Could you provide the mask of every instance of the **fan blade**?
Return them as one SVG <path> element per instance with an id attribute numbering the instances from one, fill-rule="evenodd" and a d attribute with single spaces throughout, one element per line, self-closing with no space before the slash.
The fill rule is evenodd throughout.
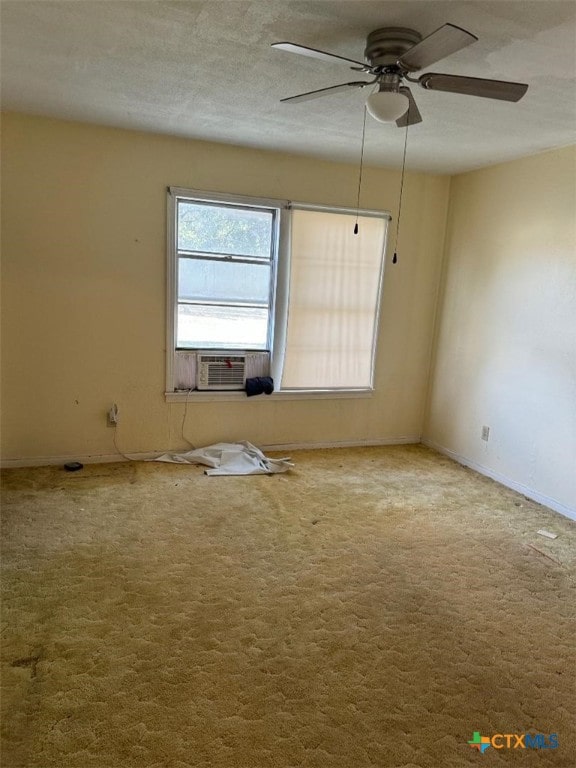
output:
<path id="1" fill-rule="evenodd" d="M 282 102 L 293 102 L 309 100 L 341 91 L 347 90 L 350 88 L 362 88 L 373 83 L 369 81 L 357 81 L 342 84 L 312 91 L 279 100 Z"/>
<path id="2" fill-rule="evenodd" d="M 370 67 L 365 62 L 361 62 L 344 57 L 308 47 L 288 42 L 278 42 L 271 44 L 271 47 L 302 55 L 327 61 L 332 61 L 335 59 L 358 65 L 363 69 L 370 72 Z"/>
<path id="3" fill-rule="evenodd" d="M 401 56 L 397 63 L 404 69 L 411 72 L 420 70 L 440 60 L 478 40 L 476 36 L 454 25 L 447 23 L 426 37 Z"/>
<path id="4" fill-rule="evenodd" d="M 409 100 L 409 106 L 407 112 L 396 121 L 397 127 L 404 127 L 416 124 L 422 122 L 422 118 L 411 92 L 409 88 L 403 86 L 399 88 L 399 92 L 407 96 Z"/>
<path id="5" fill-rule="evenodd" d="M 449 92 L 514 102 L 519 101 L 527 91 L 528 85 L 519 83 L 452 75 L 433 73 L 427 73 L 418 78 L 419 84 L 425 89 Z"/>

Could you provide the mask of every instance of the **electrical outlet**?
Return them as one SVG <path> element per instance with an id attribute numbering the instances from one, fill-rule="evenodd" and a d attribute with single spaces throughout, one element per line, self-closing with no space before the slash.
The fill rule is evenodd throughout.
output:
<path id="1" fill-rule="evenodd" d="M 110 427 L 116 427 L 119 421 L 119 414 L 117 405 L 114 403 L 107 413 L 107 425 Z"/>
<path id="2" fill-rule="evenodd" d="M 490 428 L 489 426 L 483 426 L 481 432 L 481 439 L 488 442 L 489 438 Z"/>

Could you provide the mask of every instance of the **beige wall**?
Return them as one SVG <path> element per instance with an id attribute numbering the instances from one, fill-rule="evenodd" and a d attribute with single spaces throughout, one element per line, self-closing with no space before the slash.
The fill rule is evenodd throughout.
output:
<path id="1" fill-rule="evenodd" d="M 576 514 L 576 210 L 575 190 L 576 148 L 566 148 L 452 178 L 442 299 L 439 308 L 438 335 L 425 436 L 425 440 L 560 511 Z M 481 441 L 481 426 L 490 426 L 489 442 Z"/>
<path id="2" fill-rule="evenodd" d="M 2 339 L 2 454 L 4 461 L 98 457 L 114 455 L 113 431 L 106 426 L 105 413 L 113 401 L 119 405 L 121 420 L 117 437 L 124 452 L 148 452 L 185 448 L 181 428 L 184 405 L 165 403 L 165 197 L 169 185 L 338 205 L 355 205 L 357 168 L 352 165 L 326 163 L 306 158 L 14 114 L 3 115 L 2 146 Z M 278 402 L 262 397 L 235 403 L 205 403 L 188 405 L 186 436 L 198 446 L 221 440 L 247 439 L 259 445 L 392 440 L 405 437 L 418 441 L 422 429 L 431 349 L 433 317 L 439 280 L 449 186 L 449 178 L 409 174 L 405 185 L 398 265 L 387 263 L 374 396 L 370 399 Z M 366 168 L 361 205 L 396 211 L 399 188 L 399 172 Z"/>

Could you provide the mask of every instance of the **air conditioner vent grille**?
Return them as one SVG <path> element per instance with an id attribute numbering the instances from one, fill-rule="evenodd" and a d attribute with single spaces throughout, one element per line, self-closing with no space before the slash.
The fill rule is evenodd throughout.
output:
<path id="1" fill-rule="evenodd" d="M 199 390 L 213 389 L 242 390 L 245 384 L 246 374 L 245 370 L 246 356 L 242 355 L 209 354 L 199 353 L 197 368 L 197 386 Z"/>
<path id="2" fill-rule="evenodd" d="M 244 381 L 244 365 L 234 365 L 230 368 L 217 364 L 209 364 L 208 375 L 208 385 L 225 384 L 234 384 L 243 385 Z"/>

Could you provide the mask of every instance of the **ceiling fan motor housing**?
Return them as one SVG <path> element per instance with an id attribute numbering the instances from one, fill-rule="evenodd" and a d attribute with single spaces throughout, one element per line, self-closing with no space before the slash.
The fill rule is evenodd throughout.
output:
<path id="1" fill-rule="evenodd" d="M 368 35 L 364 55 L 367 62 L 373 67 L 383 67 L 396 66 L 399 58 L 411 48 L 422 40 L 422 36 L 417 31 L 406 28 L 389 27 L 375 30 Z"/>
<path id="2" fill-rule="evenodd" d="M 379 75 L 378 80 L 378 92 L 398 92 L 401 82 L 401 76 L 397 73 L 387 73 Z"/>

